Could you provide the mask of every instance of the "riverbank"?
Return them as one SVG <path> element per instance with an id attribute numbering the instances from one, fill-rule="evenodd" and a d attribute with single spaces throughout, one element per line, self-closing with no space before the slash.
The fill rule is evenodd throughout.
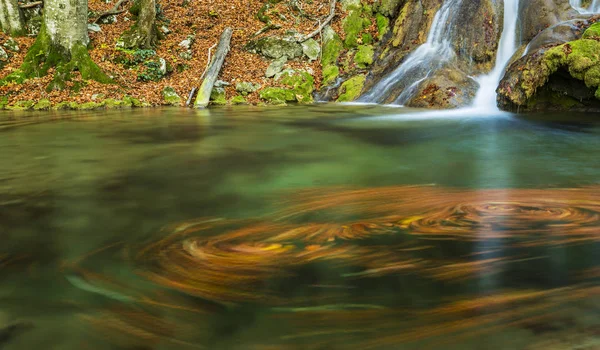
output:
<path id="1" fill-rule="evenodd" d="M 277 94 L 287 89 L 293 92 L 293 98 L 287 98 L 287 102 L 312 102 L 312 93 L 320 89 L 322 80 L 322 30 L 310 40 L 316 45 L 312 52 L 298 42 L 299 53 L 282 61 L 278 56 L 247 48 L 250 42 L 266 38 L 285 38 L 290 35 L 305 36 L 321 26 L 330 14 L 330 0 L 316 0 L 302 8 L 296 8 L 288 2 L 275 1 L 257 2 L 229 1 L 195 2 L 183 0 L 161 0 L 158 7 L 157 26 L 162 37 L 154 50 L 129 51 L 116 47 L 121 34 L 131 26 L 135 18 L 129 11 L 106 17 L 90 27 L 90 56 L 113 80 L 115 84 L 103 84 L 92 81 L 84 81 L 76 71 L 64 90 L 47 91 L 46 87 L 53 80 L 54 72 L 42 77 L 27 80 L 22 84 L 8 83 L 0 87 L 0 107 L 14 109 L 85 109 L 171 105 L 184 105 L 192 88 L 200 86 L 209 56 L 226 26 L 233 28 L 231 48 L 221 72 L 213 104 L 237 104 L 286 103 Z M 35 32 L 28 37 L 11 37 L 0 33 L 0 46 L 7 53 L 0 74 L 1 79 L 19 68 L 35 39 Z M 342 23 L 351 11 L 346 4 L 336 3 L 335 16 L 329 25 L 342 40 L 346 37 Z M 90 0 L 90 24 L 102 13 L 111 9 L 115 5 L 101 0 Z M 352 32 L 354 36 L 376 31 L 375 15 L 368 18 L 359 17 L 366 29 Z M 267 77 L 266 71 L 274 61 L 282 62 L 275 76 Z M 295 97 L 301 92 L 311 96 L 301 99 Z M 370 33 L 365 39 L 370 42 L 373 37 Z M 261 92 L 268 88 L 268 93 L 261 96 Z M 267 20 L 271 29 L 265 31 Z M 337 51 L 349 49 L 341 47 Z"/>

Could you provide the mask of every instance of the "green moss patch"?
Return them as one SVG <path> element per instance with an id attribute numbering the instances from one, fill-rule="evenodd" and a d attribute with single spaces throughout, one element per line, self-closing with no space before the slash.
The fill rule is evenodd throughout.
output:
<path id="1" fill-rule="evenodd" d="M 344 82 L 341 86 L 339 90 L 340 94 L 336 102 L 350 102 L 356 100 L 360 95 L 364 86 L 366 79 L 366 75 L 361 74 L 353 77 Z"/>

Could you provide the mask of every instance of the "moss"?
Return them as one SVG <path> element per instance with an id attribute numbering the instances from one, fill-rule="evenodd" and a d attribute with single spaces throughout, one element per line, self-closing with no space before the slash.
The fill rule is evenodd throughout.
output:
<path id="1" fill-rule="evenodd" d="M 373 46 L 369 45 L 362 45 L 360 46 L 359 46 L 355 56 L 354 57 L 354 61 L 358 67 L 363 68 L 365 68 L 373 63 L 374 55 L 374 51 Z"/>
<path id="2" fill-rule="evenodd" d="M 127 102 L 122 100 L 112 99 L 109 98 L 102 101 L 103 104 L 106 109 L 118 109 L 122 108 L 131 107 L 131 104 Z"/>
<path id="3" fill-rule="evenodd" d="M 286 85 L 290 87 L 295 96 L 296 101 L 302 103 L 312 103 L 313 99 L 312 94 L 314 90 L 314 79 L 311 74 L 305 71 L 298 71 L 294 74 L 287 73 L 283 75 L 281 83 Z"/>
<path id="4" fill-rule="evenodd" d="M 99 109 L 105 107 L 105 102 L 98 102 L 100 103 L 94 102 L 88 102 L 86 103 L 70 105 L 71 109 L 84 110 L 94 110 Z"/>
<path id="5" fill-rule="evenodd" d="M 336 102 L 348 102 L 356 100 L 360 96 L 366 79 L 366 75 L 358 75 L 349 79 L 342 84 L 340 88 L 340 94 Z"/>
<path id="6" fill-rule="evenodd" d="M 182 98 L 178 95 L 174 89 L 173 87 L 167 86 L 162 91 L 163 100 L 169 105 L 176 106 L 181 106 L 182 104 Z"/>
<path id="7" fill-rule="evenodd" d="M 344 48 L 343 43 L 341 39 L 338 34 L 331 29 L 331 37 L 325 40 L 323 47 L 321 61 L 323 67 L 330 65 L 335 65 L 341 53 Z"/>
<path id="8" fill-rule="evenodd" d="M 583 39 L 600 39 L 600 22 L 597 22 L 592 25 L 586 30 L 582 36 Z"/>
<path id="9" fill-rule="evenodd" d="M 47 88 L 47 91 L 64 89 L 66 86 L 65 82 L 71 80 L 71 71 L 78 70 L 81 74 L 82 78 L 86 80 L 93 80 L 103 83 L 110 83 L 114 82 L 91 60 L 86 46 L 82 44 L 75 44 L 66 55 L 63 49 L 54 45 L 46 31 L 45 26 L 42 26 L 39 34 L 34 43 L 29 50 L 20 68 L 3 79 L 0 83 L 5 84 L 9 82 L 22 83 L 29 78 L 45 76 L 50 68 L 56 67 L 53 80 Z"/>
<path id="10" fill-rule="evenodd" d="M 345 39 L 344 44 L 349 48 L 356 47 L 358 44 L 358 38 L 364 27 L 364 22 L 360 10 L 352 10 L 343 21 L 343 28 L 345 35 Z"/>
<path id="11" fill-rule="evenodd" d="M 323 78 L 322 84 L 326 86 L 331 84 L 335 82 L 335 81 L 339 75 L 340 71 L 338 67 L 333 65 L 332 65 L 325 67 L 322 72 Z"/>
<path id="12" fill-rule="evenodd" d="M 285 104 L 286 102 L 290 102 L 295 101 L 296 98 L 292 90 L 281 88 L 273 87 L 269 87 L 260 91 L 259 95 L 261 99 L 262 99 L 272 104 Z"/>
<path id="13" fill-rule="evenodd" d="M 34 110 L 49 110 L 52 106 L 51 102 L 47 99 L 42 99 L 38 101 L 33 107 Z"/>
<path id="14" fill-rule="evenodd" d="M 129 105 L 135 107 L 143 107 L 144 105 L 139 99 L 135 98 L 126 95 L 124 96 L 123 97 L 123 101 Z"/>
<path id="15" fill-rule="evenodd" d="M 211 91 L 210 100 L 211 104 L 216 105 L 226 105 L 227 101 L 225 93 L 225 89 L 221 87 L 216 87 Z"/>
<path id="16" fill-rule="evenodd" d="M 390 20 L 385 16 L 381 14 L 377 14 L 376 17 L 376 22 L 378 30 L 378 40 L 382 40 L 382 39 L 389 30 L 389 26 Z"/>
<path id="17" fill-rule="evenodd" d="M 362 43 L 368 45 L 372 44 L 374 40 L 372 35 L 368 33 L 363 33 L 361 37 L 362 39 Z"/>
<path id="18" fill-rule="evenodd" d="M 241 95 L 237 95 L 233 97 L 230 102 L 232 103 L 230 104 L 236 105 L 247 104 L 247 103 L 246 99 L 242 96 Z"/>
<path id="19" fill-rule="evenodd" d="M 32 110 L 36 103 L 35 101 L 28 100 L 24 100 L 26 101 L 19 101 L 15 103 L 15 104 L 11 106 L 7 106 L 6 108 L 10 110 Z"/>
<path id="20" fill-rule="evenodd" d="M 0 96 L 0 109 L 5 109 L 8 104 L 8 97 L 6 96 Z"/>

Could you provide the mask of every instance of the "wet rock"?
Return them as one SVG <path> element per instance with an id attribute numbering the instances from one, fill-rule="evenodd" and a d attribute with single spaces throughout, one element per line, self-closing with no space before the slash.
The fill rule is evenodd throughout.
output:
<path id="1" fill-rule="evenodd" d="M 240 93 L 243 97 L 258 90 L 261 86 L 260 84 L 254 84 L 250 82 L 240 82 L 236 84 L 236 91 Z"/>
<path id="2" fill-rule="evenodd" d="M 593 26 L 584 33 L 581 39 L 576 40 L 552 47 L 543 47 L 523 57 L 512 64 L 508 69 L 498 88 L 498 102 L 502 109 L 513 111 L 572 111 L 576 110 L 585 111 L 600 111 L 600 55 L 600 42 L 594 39 L 595 29 L 600 29 L 600 24 Z"/>
<path id="3" fill-rule="evenodd" d="M 267 78 L 271 78 L 282 71 L 288 59 L 287 56 L 283 56 L 273 61 L 268 67 L 266 71 L 265 75 Z"/>
<path id="4" fill-rule="evenodd" d="M 289 59 L 300 57 L 303 55 L 302 45 L 293 40 L 288 40 L 275 37 L 266 37 L 250 41 L 244 48 L 250 52 L 255 53 L 268 58 L 277 59 L 285 56 Z"/>
<path id="5" fill-rule="evenodd" d="M 334 65 L 330 65 L 326 67 L 325 67 L 322 72 L 323 78 L 322 84 L 326 86 L 331 84 L 335 82 L 340 73 L 339 67 L 338 67 Z"/>
<path id="6" fill-rule="evenodd" d="M 581 35 L 581 27 L 585 25 L 586 21 L 576 20 L 562 22 L 544 30 L 540 33 L 528 44 L 527 49 L 524 53 L 529 54 L 536 51 L 545 46 L 561 44 L 578 39 Z"/>
<path id="7" fill-rule="evenodd" d="M 530 0 L 528 1 L 521 1 L 519 5 L 520 32 L 520 37 L 524 42 L 528 42 L 545 29 L 564 21 L 576 18 L 581 16 L 578 12 L 571 7 L 569 1 L 563 0 Z"/>
<path id="8" fill-rule="evenodd" d="M 321 50 L 320 44 L 315 40 L 311 38 L 301 43 L 303 52 L 305 56 L 309 58 L 310 61 L 318 60 Z"/>
<path id="9" fill-rule="evenodd" d="M 446 68 L 437 72 L 431 77 L 423 81 L 418 87 L 417 91 L 414 96 L 406 105 L 411 107 L 441 109 L 449 109 L 467 106 L 471 104 L 480 85 L 459 69 Z"/>

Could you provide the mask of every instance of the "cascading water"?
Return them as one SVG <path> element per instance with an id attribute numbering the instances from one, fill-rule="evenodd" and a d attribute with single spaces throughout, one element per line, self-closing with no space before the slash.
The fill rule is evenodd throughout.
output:
<path id="1" fill-rule="evenodd" d="M 447 62 L 451 60 L 456 56 L 451 44 L 451 30 L 448 34 L 448 28 L 453 28 L 458 19 L 456 8 L 460 6 L 463 0 L 445 0 L 438 12 L 436 14 L 426 42 L 413 51 L 398 68 L 379 82 L 367 93 L 362 96 L 358 101 L 365 102 L 385 103 L 388 96 L 386 92 L 396 89 L 401 89 L 402 93 L 394 102 L 396 104 L 404 104 L 411 98 L 420 82 L 430 76 L 430 74 L 438 70 Z"/>
<path id="2" fill-rule="evenodd" d="M 583 7 L 582 2 L 581 0 L 570 0 L 570 2 L 571 6 L 581 13 L 583 14 L 596 13 L 600 12 L 600 0 L 593 0 L 589 6 L 587 7 Z"/>
<path id="3" fill-rule="evenodd" d="M 504 0 L 504 15 L 503 30 L 499 44 L 494 69 L 488 74 L 477 78 L 480 87 L 474 100 L 473 108 L 480 110 L 498 111 L 496 99 L 497 96 L 496 91 L 498 85 L 503 76 L 505 69 L 511 58 L 517 50 L 517 45 L 516 34 L 519 6 L 519 0 Z"/>

